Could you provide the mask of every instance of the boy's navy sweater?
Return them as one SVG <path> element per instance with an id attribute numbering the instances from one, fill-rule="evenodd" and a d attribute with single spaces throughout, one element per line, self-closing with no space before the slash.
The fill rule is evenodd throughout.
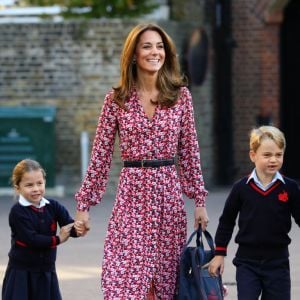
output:
<path id="1" fill-rule="evenodd" d="M 32 271 L 55 271 L 56 251 L 56 247 L 60 242 L 59 238 L 56 234 L 57 230 L 57 224 L 61 227 L 70 223 L 74 222 L 66 209 L 61 204 L 54 200 L 48 199 L 50 203 L 41 208 L 37 208 L 33 206 L 23 206 L 18 203 L 15 204 L 12 208 L 9 215 L 9 224 L 11 228 L 11 248 L 9 252 L 9 267 L 20 269 L 24 269 Z M 71 232 L 71 236 L 76 237 L 76 233 L 73 227 Z"/>
<path id="2" fill-rule="evenodd" d="M 263 191 L 251 180 L 247 184 L 248 176 L 235 183 L 226 201 L 223 212 L 220 218 L 215 238 L 216 248 L 215 254 L 225 256 L 227 252 L 227 247 L 231 238 L 238 214 L 238 225 L 239 229 L 234 241 L 239 245 L 236 256 L 240 258 L 261 259 L 289 257 L 288 246 L 291 241 L 288 235 L 291 228 L 291 216 L 294 218 L 296 223 L 300 226 L 300 192 L 298 184 L 293 180 L 283 176 L 285 183 L 279 180 L 274 183 L 268 190 Z"/>

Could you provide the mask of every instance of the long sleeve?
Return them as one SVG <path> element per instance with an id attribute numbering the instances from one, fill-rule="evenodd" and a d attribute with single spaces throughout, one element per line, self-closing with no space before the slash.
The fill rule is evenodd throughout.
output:
<path id="1" fill-rule="evenodd" d="M 53 224 L 55 231 L 48 225 L 44 214 L 34 212 L 30 207 L 21 207 L 20 205 L 16 205 L 11 211 L 9 215 L 9 223 L 13 233 L 12 236 L 15 243 L 20 244 L 24 247 L 37 248 L 35 249 L 48 248 L 54 247 L 59 244 L 59 240 L 56 234 L 56 223 Z M 39 223 L 42 220 L 44 221 L 41 226 Z"/>
<path id="2" fill-rule="evenodd" d="M 238 214 L 240 210 L 240 204 L 241 206 L 240 199 L 238 193 L 237 184 L 235 184 L 226 200 L 224 208 L 221 216 L 219 220 L 219 225 L 218 225 L 215 237 L 216 250 L 215 253 L 216 255 L 220 255 L 227 256 L 227 247 L 231 239 L 234 228 L 236 223 L 236 219 Z"/>
<path id="3" fill-rule="evenodd" d="M 53 200 L 49 200 L 51 203 L 50 208 L 54 208 L 56 219 L 57 217 L 57 222 L 60 228 L 66 225 L 74 222 L 74 220 L 70 215 L 67 209 L 57 201 Z M 71 228 L 70 236 L 75 238 L 77 235 L 74 225 L 72 229 Z"/>
<path id="4" fill-rule="evenodd" d="M 300 189 L 299 185 L 296 181 L 292 180 L 293 184 L 293 191 L 291 197 L 291 205 L 290 203 L 291 208 L 291 212 L 292 216 L 294 219 L 296 224 L 300 227 Z M 285 176 L 285 180 L 290 180 L 286 178 Z"/>
<path id="5" fill-rule="evenodd" d="M 9 223 L 11 230 L 11 247 L 9 254 L 10 264 L 17 268 L 36 271 L 46 270 L 44 271 L 55 270 L 55 265 L 57 249 L 57 246 L 60 242 L 59 237 L 57 234 L 57 225 L 63 226 L 73 222 L 73 220 L 64 206 L 58 203 L 57 201 L 49 199 L 49 203 L 39 208 L 32 206 L 24 206 L 18 203 L 15 204 L 12 208 L 9 215 Z M 77 237 L 75 230 L 73 230 L 72 237 Z"/>
<path id="6" fill-rule="evenodd" d="M 106 188 L 114 148 L 115 138 L 117 130 L 117 119 L 116 114 L 118 107 L 112 100 L 112 92 L 106 95 L 101 113 L 99 119 L 95 137 L 94 139 L 90 161 L 84 180 L 80 189 L 75 195 L 75 199 L 77 200 L 77 209 L 81 211 L 85 211 L 89 209 L 89 207 L 98 204 L 101 200 Z"/>
<path id="7" fill-rule="evenodd" d="M 186 88 L 182 90 L 183 109 L 181 124 L 181 129 L 178 146 L 178 160 L 180 181 L 183 192 L 190 198 L 195 200 L 196 207 L 205 207 L 205 199 L 207 195 L 207 191 L 205 190 L 200 161 L 200 153 L 195 124 L 191 93 Z"/>

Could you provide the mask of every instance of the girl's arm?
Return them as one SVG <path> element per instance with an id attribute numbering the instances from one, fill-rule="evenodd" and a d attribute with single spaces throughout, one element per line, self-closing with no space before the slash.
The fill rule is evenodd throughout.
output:
<path id="1" fill-rule="evenodd" d="M 59 235 L 60 243 L 60 244 L 66 241 L 67 241 L 70 236 L 71 231 L 73 227 L 74 223 L 71 223 L 66 225 L 62 227 L 61 227 Z"/>
<path id="2" fill-rule="evenodd" d="M 69 232 L 69 236 L 74 237 L 78 237 L 77 230 L 76 230 L 73 218 L 71 217 L 67 209 L 61 204 L 57 201 L 56 200 L 48 199 L 50 202 L 51 207 L 54 209 L 55 213 L 55 217 L 57 220 L 58 225 L 62 228 L 66 225 L 71 224 L 73 224 L 72 225 Z"/>

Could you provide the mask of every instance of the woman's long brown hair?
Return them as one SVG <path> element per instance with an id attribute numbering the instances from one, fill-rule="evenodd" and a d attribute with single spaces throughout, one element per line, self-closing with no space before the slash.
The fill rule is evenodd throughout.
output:
<path id="1" fill-rule="evenodd" d="M 157 87 L 160 92 L 158 98 L 157 103 L 165 107 L 172 107 L 178 99 L 180 87 L 187 85 L 186 79 L 180 72 L 180 67 L 174 43 L 167 33 L 162 28 L 155 24 L 149 23 L 151 24 L 140 24 L 133 28 L 125 41 L 121 56 L 120 64 L 121 74 L 119 85 L 118 87 L 114 87 L 114 100 L 120 107 L 124 108 L 125 101 L 128 97 L 132 88 L 137 83 L 137 75 L 136 64 L 133 63 L 133 60 L 138 42 L 141 34 L 148 30 L 157 32 L 162 38 L 165 51 L 165 61 L 158 74 Z"/>

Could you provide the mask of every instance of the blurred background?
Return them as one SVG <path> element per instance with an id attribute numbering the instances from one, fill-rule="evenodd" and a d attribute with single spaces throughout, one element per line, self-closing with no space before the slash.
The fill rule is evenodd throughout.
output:
<path id="1" fill-rule="evenodd" d="M 39 160 L 47 172 L 47 186 L 58 194 L 73 194 L 79 187 L 87 165 L 98 118 L 106 92 L 118 83 L 120 51 L 126 35 L 135 24 L 142 22 L 155 22 L 162 26 L 175 41 L 182 70 L 188 77 L 193 99 L 204 177 L 208 188 L 231 185 L 236 179 L 249 173 L 252 168 L 248 158 L 248 133 L 254 126 L 272 124 L 282 129 L 287 137 L 287 147 L 283 173 L 296 179 L 300 179 L 300 162 L 297 155 L 300 151 L 300 142 L 296 135 L 300 113 L 300 91 L 298 82 L 300 73 L 300 0 L 150 0 L 146 1 L 122 0 L 109 1 L 101 0 L 0 0 L 0 189 L 2 194 L 11 192 L 9 179 L 13 166 L 21 159 L 29 157 Z M 107 193 L 114 193 L 121 164 L 117 144 L 116 148 Z"/>

